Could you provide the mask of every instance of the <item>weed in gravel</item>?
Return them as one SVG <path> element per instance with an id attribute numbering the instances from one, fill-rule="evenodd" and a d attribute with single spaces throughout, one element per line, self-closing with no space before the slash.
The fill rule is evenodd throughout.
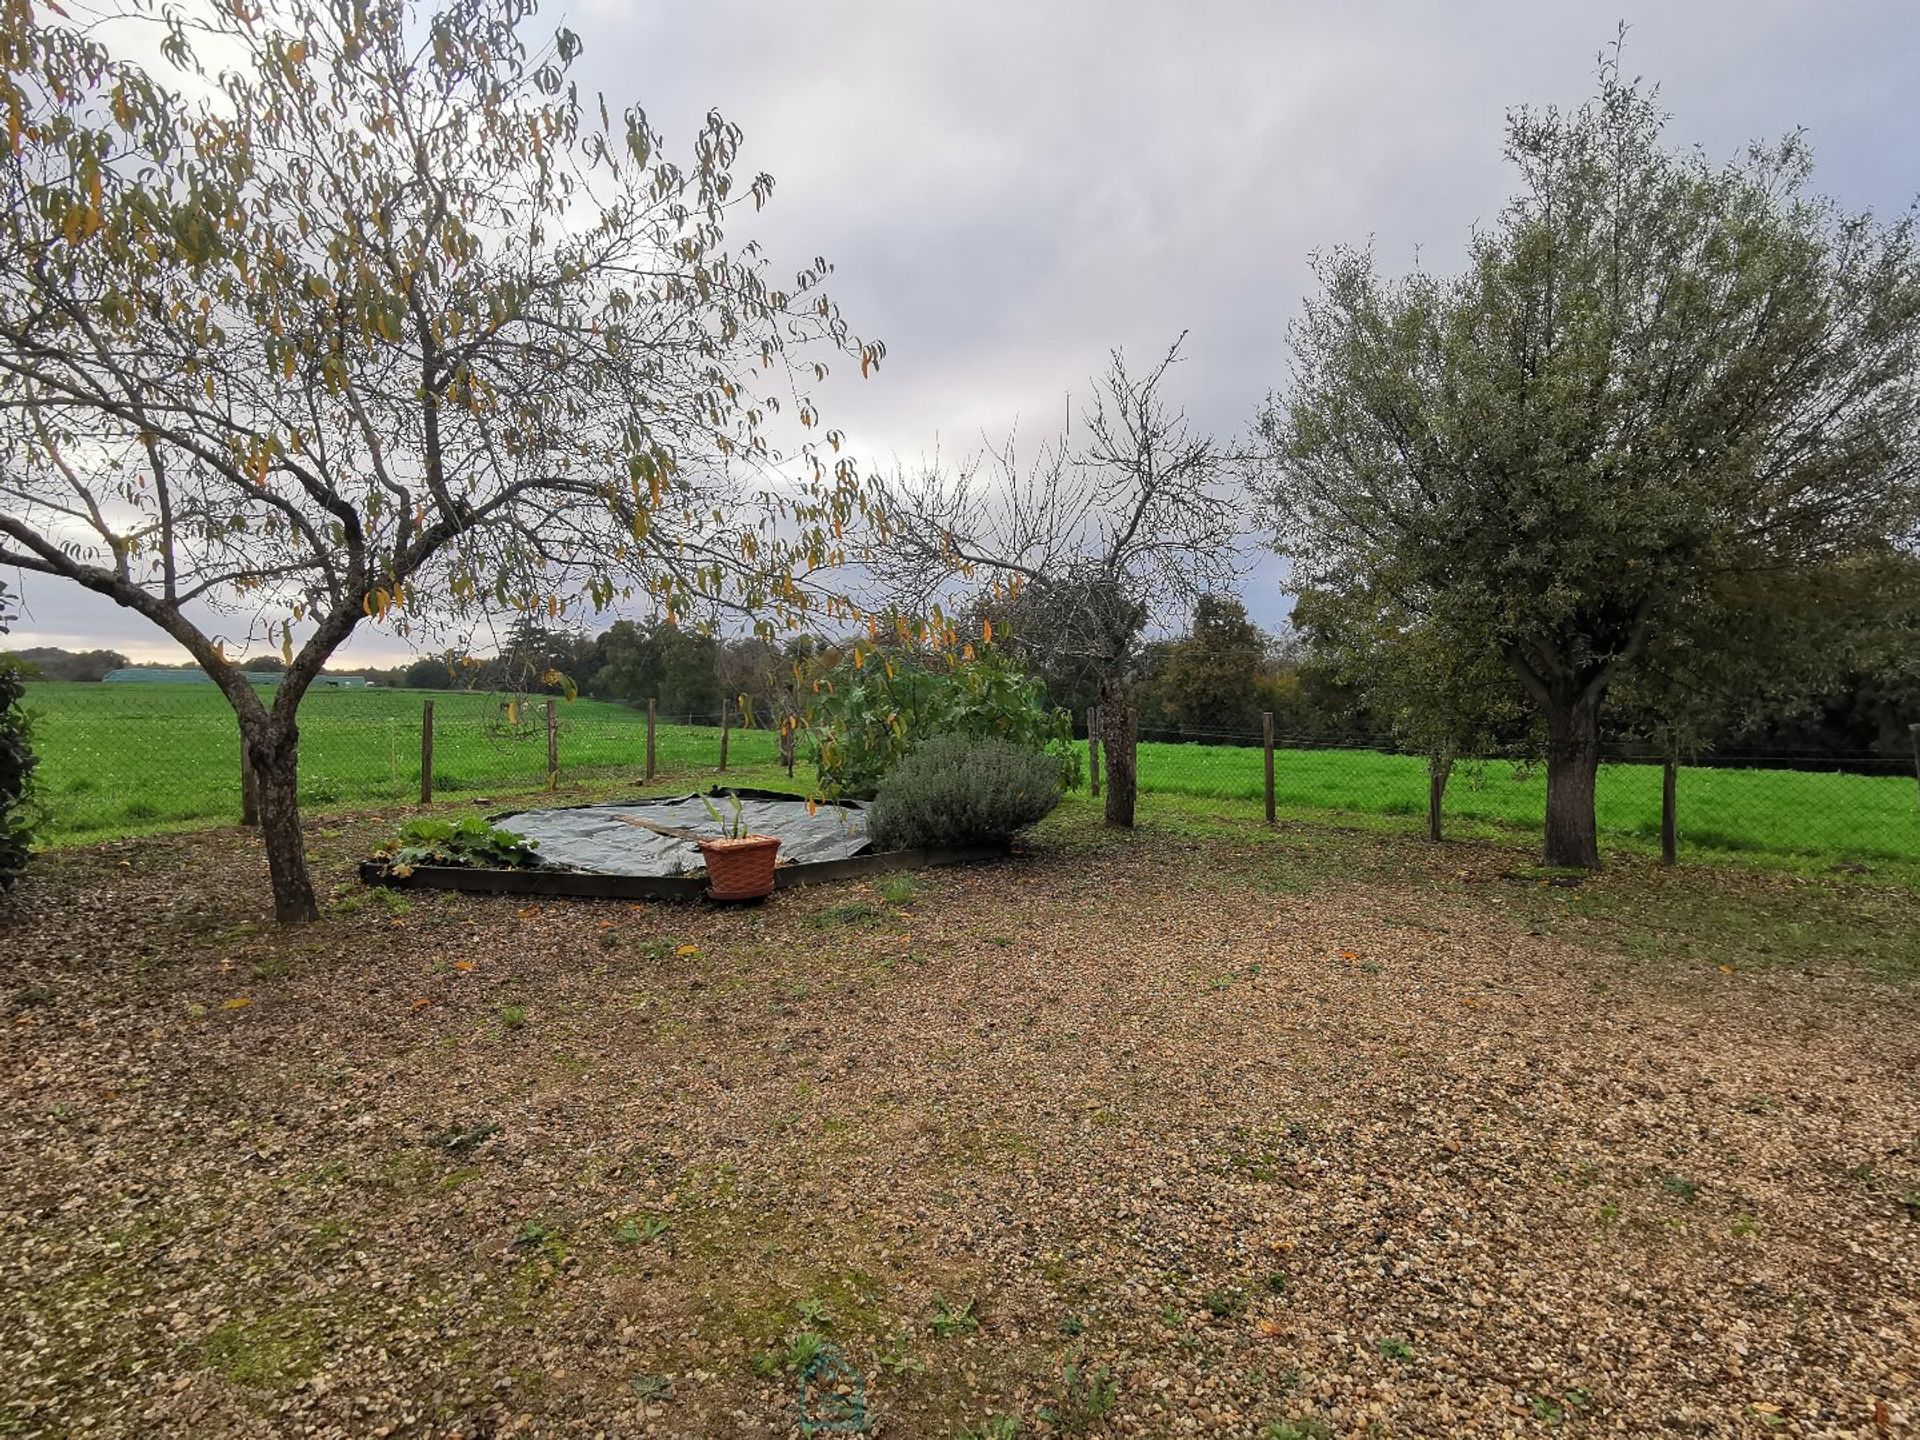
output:
<path id="1" fill-rule="evenodd" d="M 976 1425 L 966 1426 L 955 1432 L 955 1440 L 1017 1440 L 1021 1426 L 1016 1418 L 998 1414 L 987 1416 Z"/>
<path id="2" fill-rule="evenodd" d="M 1209 1316 L 1217 1320 L 1225 1320 L 1241 1316 L 1248 1309 L 1249 1299 L 1245 1292 L 1236 1287 L 1224 1287 L 1208 1292 L 1202 1299 Z"/>
<path id="3" fill-rule="evenodd" d="M 471 1154 L 490 1139 L 502 1133 L 502 1126 L 492 1121 L 455 1119 L 433 1136 L 432 1143 L 445 1153 L 456 1158 L 463 1158 Z"/>
<path id="4" fill-rule="evenodd" d="M 1410 1363 L 1414 1358 L 1414 1352 L 1410 1345 L 1397 1337 L 1382 1337 L 1377 1344 L 1378 1353 L 1384 1358 L 1403 1363 Z"/>
<path id="5" fill-rule="evenodd" d="M 902 874 L 888 877 L 880 883 L 879 890 L 882 897 L 888 904 L 896 908 L 907 907 L 917 902 L 921 894 L 920 882 L 911 875 Z"/>
<path id="6" fill-rule="evenodd" d="M 941 1295 L 934 1295 L 932 1302 L 932 1311 L 929 1324 L 933 1334 L 939 1338 L 949 1338 L 955 1335 L 972 1333 L 978 1330 L 977 1302 L 972 1297 L 957 1305 Z"/>
<path id="7" fill-rule="evenodd" d="M 1110 1366 L 1103 1364 L 1089 1368 L 1073 1359 L 1063 1365 L 1053 1401 L 1036 1407 L 1036 1416 L 1056 1434 L 1071 1435 L 1089 1432 L 1116 1408 L 1119 1390 Z"/>
<path id="8" fill-rule="evenodd" d="M 904 1331 L 890 1337 L 885 1347 L 880 1350 L 876 1359 L 877 1367 L 884 1372 L 896 1375 L 924 1372 L 925 1364 L 911 1354 L 912 1334 Z"/>
<path id="9" fill-rule="evenodd" d="M 670 1216 L 641 1213 L 620 1218 L 613 1226 L 613 1239 L 621 1245 L 634 1245 L 650 1243 L 666 1234 L 671 1227 L 672 1221 Z"/>
<path id="10" fill-rule="evenodd" d="M 1288 1276 L 1282 1272 L 1275 1272 L 1269 1274 L 1265 1279 L 1265 1286 L 1269 1293 L 1276 1294 L 1284 1293 L 1288 1286 Z"/>
<path id="11" fill-rule="evenodd" d="M 884 907 L 866 900 L 851 900 L 832 905 L 808 915 L 806 923 L 815 928 L 828 928 L 861 926 L 885 917 L 886 911 Z"/>
<path id="12" fill-rule="evenodd" d="M 788 1336 L 781 1345 L 754 1357 L 751 1367 L 757 1375 L 768 1377 L 785 1372 L 804 1372 L 821 1354 L 829 1343 L 825 1337 L 814 1331 L 804 1330 Z"/>
<path id="13" fill-rule="evenodd" d="M 503 1028 L 509 1030 L 517 1030 L 524 1027 L 527 1022 L 528 1014 L 526 1006 L 513 1004 L 501 1006 L 497 1012 L 497 1016 Z"/>
<path id="14" fill-rule="evenodd" d="M 1687 1203 L 1691 1203 L 1698 1197 L 1699 1189 L 1697 1182 L 1678 1176 L 1669 1176 L 1661 1178 L 1661 1188 Z"/>
<path id="15" fill-rule="evenodd" d="M 1059 1333 L 1069 1337 L 1078 1337 L 1084 1334 L 1086 1326 L 1084 1320 L 1076 1315 L 1070 1314 L 1062 1317 L 1058 1325 Z"/>
<path id="16" fill-rule="evenodd" d="M 1260 1431 L 1259 1440 L 1332 1440 L 1333 1433 L 1326 1423 L 1316 1417 L 1306 1416 L 1297 1416 L 1271 1422 Z"/>

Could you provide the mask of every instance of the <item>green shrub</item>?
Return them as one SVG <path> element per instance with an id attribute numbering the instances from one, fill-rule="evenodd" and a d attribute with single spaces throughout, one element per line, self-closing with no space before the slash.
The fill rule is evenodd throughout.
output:
<path id="1" fill-rule="evenodd" d="M 1055 756 L 997 739 L 978 740 L 957 736 L 938 736 L 928 740 L 898 764 L 881 784 L 869 816 L 869 833 L 879 850 L 961 847 L 1003 840 L 1044 817 L 1059 803 L 1063 788 L 1062 764 Z"/>
<path id="2" fill-rule="evenodd" d="M 0 657 L 0 892 L 11 888 L 26 864 L 34 832 L 42 815 L 33 789 L 33 771 L 37 763 L 30 744 L 30 725 L 22 705 L 24 693 L 24 668 L 10 657 Z M 0 584 L 0 634 L 6 633 L 8 617 L 6 588 Z"/>
<path id="3" fill-rule="evenodd" d="M 929 660 L 870 652 L 857 666 L 848 658 L 823 678 L 806 720 L 817 744 L 821 785 L 830 797 L 871 798 L 878 794 L 882 782 L 897 765 L 933 736 L 996 738 L 1028 750 L 1051 752 L 1066 784 L 1078 783 L 1078 752 L 1067 712 L 1046 706 L 1040 682 L 990 650 L 976 657 L 949 655 Z"/>

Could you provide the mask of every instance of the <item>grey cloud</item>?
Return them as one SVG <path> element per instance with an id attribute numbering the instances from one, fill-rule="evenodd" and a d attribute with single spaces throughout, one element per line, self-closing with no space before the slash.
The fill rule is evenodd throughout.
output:
<path id="1" fill-rule="evenodd" d="M 1063 391 L 1080 391 L 1114 344 L 1144 353 L 1191 331 L 1178 391 L 1196 420 L 1228 436 L 1242 432 L 1262 394 L 1285 381 L 1284 329 L 1307 285 L 1310 252 L 1331 242 L 1373 242 L 1386 264 L 1455 264 L 1472 226 L 1496 213 L 1511 183 L 1500 157 L 1503 112 L 1515 102 L 1577 102 L 1590 92 L 1595 58 L 1623 13 L 1610 7 L 1535 3 L 1095 3 L 1091 0 L 777 4 L 770 0 L 712 0 L 674 5 L 590 0 L 560 13 L 587 45 L 577 75 L 616 109 L 640 102 L 677 152 L 712 106 L 747 130 L 746 162 L 777 177 L 775 200 L 753 228 L 782 272 L 820 252 L 837 263 L 835 291 L 857 328 L 888 341 L 888 363 L 871 382 L 840 373 L 821 396 L 826 416 L 870 456 L 964 450 L 1019 418 L 1030 433 L 1057 425 Z M 1805 125 L 1819 157 L 1817 184 L 1852 206 L 1901 211 L 1920 187 L 1910 139 L 1911 98 L 1920 84 L 1920 8 L 1901 3 L 1641 3 L 1629 9 L 1628 69 L 1661 81 L 1676 137 L 1718 154 Z M 29 578 L 34 617 L 17 638 L 155 645 L 142 624 Z M 1270 560 L 1247 583 L 1251 610 L 1269 623 L 1285 610 Z M 404 648 L 371 635 L 353 652 L 373 659 Z"/>

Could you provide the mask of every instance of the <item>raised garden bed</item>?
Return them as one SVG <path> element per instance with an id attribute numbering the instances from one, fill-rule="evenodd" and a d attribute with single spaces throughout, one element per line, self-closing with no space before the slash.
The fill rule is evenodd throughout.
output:
<path id="1" fill-rule="evenodd" d="M 709 881 L 704 873 L 654 876 L 610 874 L 552 869 L 496 869 L 455 866 L 415 866 L 404 876 L 392 875 L 386 861 L 368 860 L 359 865 L 360 878 L 367 883 L 401 889 L 418 888 L 480 893 L 639 900 L 691 900 L 703 896 Z M 775 891 L 818 882 L 851 879 L 903 870 L 1005 859 L 1011 848 L 1003 845 L 964 849 L 870 852 L 844 858 L 782 865 L 775 872 Z"/>

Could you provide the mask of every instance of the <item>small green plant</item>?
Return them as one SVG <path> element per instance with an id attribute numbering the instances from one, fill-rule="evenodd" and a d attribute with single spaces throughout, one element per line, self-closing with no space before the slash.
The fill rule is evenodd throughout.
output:
<path id="1" fill-rule="evenodd" d="M 828 1313 L 826 1300 L 816 1296 L 802 1300 L 797 1308 L 798 1315 L 801 1321 L 811 1329 L 827 1329 L 832 1327 L 832 1321 Z"/>
<path id="2" fill-rule="evenodd" d="M 1084 1334 L 1086 1326 L 1084 1320 L 1076 1315 L 1070 1314 L 1062 1317 L 1058 1325 L 1060 1333 L 1069 1337 L 1078 1337 Z"/>
<path id="3" fill-rule="evenodd" d="M 672 1223 L 671 1218 L 664 1215 L 642 1214 L 624 1217 L 614 1228 L 614 1238 L 619 1244 L 630 1245 L 650 1243 L 666 1234 Z"/>
<path id="4" fill-rule="evenodd" d="M 886 1347 L 877 1354 L 877 1364 L 882 1371 L 897 1375 L 921 1372 L 925 1369 L 924 1363 L 911 1354 L 912 1336 L 910 1332 L 901 1332 L 891 1337 Z"/>
<path id="5" fill-rule="evenodd" d="M 882 898 L 892 907 L 901 908 L 915 904 L 920 896 L 920 884 L 913 876 L 901 874 L 888 877 L 881 882 L 879 888 Z"/>
<path id="6" fill-rule="evenodd" d="M 497 1013 L 501 1025 L 508 1030 L 516 1030 L 523 1027 L 527 1023 L 528 1013 L 525 1006 L 514 1004 L 501 1006 Z"/>
<path id="7" fill-rule="evenodd" d="M 1057 1433 L 1074 1434 L 1091 1429 L 1113 1411 L 1117 1404 L 1118 1390 L 1111 1368 L 1103 1364 L 1089 1369 L 1077 1361 L 1069 1360 L 1064 1364 L 1053 1402 L 1036 1407 L 1036 1416 Z"/>
<path id="8" fill-rule="evenodd" d="M 416 819 L 403 826 L 398 837 L 376 852 L 376 858 L 387 858 L 391 875 L 403 878 L 419 865 L 517 869 L 537 869 L 543 865 L 536 853 L 538 842 L 512 831 L 491 826 L 483 818 L 469 815 L 457 821 L 429 818 Z"/>
<path id="9" fill-rule="evenodd" d="M 1403 1363 L 1411 1362 L 1414 1358 L 1414 1351 L 1406 1342 L 1396 1337 L 1384 1337 L 1377 1342 L 1378 1353 L 1384 1358 Z"/>
<path id="10" fill-rule="evenodd" d="M 949 1338 L 955 1335 L 972 1333 L 978 1330 L 977 1302 L 970 1298 L 956 1306 L 942 1295 L 934 1295 L 929 1328 L 937 1338 Z"/>
<path id="11" fill-rule="evenodd" d="M 749 832 L 743 816 L 743 804 L 737 793 L 728 792 L 726 798 L 729 808 L 725 814 L 707 797 L 701 796 L 702 804 L 713 821 L 719 827 L 724 838 L 733 839 L 744 838 Z"/>
<path id="12" fill-rule="evenodd" d="M 1275 1272 L 1266 1276 L 1265 1285 L 1269 1293 L 1276 1294 L 1284 1293 L 1288 1287 L 1288 1278 L 1285 1273 Z"/>
<path id="13" fill-rule="evenodd" d="M 777 1375 L 783 1371 L 803 1372 L 819 1357 L 829 1344 L 825 1337 L 813 1331 L 801 1331 L 790 1336 L 779 1346 L 754 1358 L 751 1368 L 763 1376 Z"/>
<path id="14" fill-rule="evenodd" d="M 1246 1311 L 1249 1301 L 1247 1295 L 1236 1287 L 1225 1287 L 1208 1292 L 1202 1299 L 1209 1316 L 1217 1320 L 1223 1320 L 1239 1316 Z"/>
<path id="15" fill-rule="evenodd" d="M 489 1121 L 473 1121 L 455 1120 L 433 1137 L 433 1144 L 451 1157 L 463 1158 L 471 1154 L 487 1141 L 502 1132 L 502 1127 L 497 1123 Z"/>
<path id="16" fill-rule="evenodd" d="M 1692 1203 L 1697 1197 L 1699 1188 L 1696 1182 L 1679 1176 L 1669 1176 L 1663 1178 L 1660 1183 L 1663 1189 L 1687 1203 Z"/>
<path id="17" fill-rule="evenodd" d="M 1016 1440 L 1021 1426 L 1016 1418 L 1003 1415 L 990 1415 L 974 1426 L 966 1426 L 957 1432 L 954 1440 Z"/>
<path id="18" fill-rule="evenodd" d="M 1271 1422 L 1260 1431 L 1260 1440 L 1332 1440 L 1332 1432 L 1326 1423 L 1316 1417 L 1306 1416 L 1297 1416 Z"/>

